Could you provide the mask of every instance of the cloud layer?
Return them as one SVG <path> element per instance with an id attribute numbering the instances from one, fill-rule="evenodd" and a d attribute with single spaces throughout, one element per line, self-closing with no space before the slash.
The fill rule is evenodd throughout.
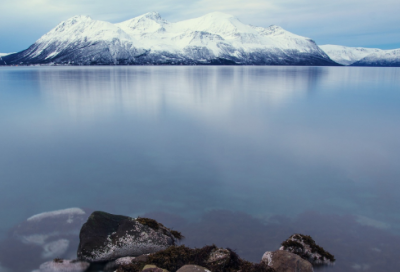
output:
<path id="1" fill-rule="evenodd" d="M 317 0 L 196 0 L 191 2 L 180 0 L 166 0 L 162 1 L 150 0 L 117 0 L 113 1 L 93 0 L 3 0 L 0 6 L 1 11 L 0 22 L 0 52 L 22 51 L 61 21 L 78 14 L 89 15 L 95 19 L 118 22 L 137 16 L 150 11 L 158 11 L 166 20 L 175 21 L 196 17 L 214 11 L 220 11 L 236 15 L 245 23 L 265 27 L 272 24 L 279 25 L 294 33 L 312 38 L 319 44 L 337 44 L 351 46 L 378 47 L 383 49 L 400 48 L 400 17 L 397 12 L 400 8 L 400 2 L 396 0 L 383 0 L 378 2 L 374 0 L 339 0 L 333 1 Z"/>

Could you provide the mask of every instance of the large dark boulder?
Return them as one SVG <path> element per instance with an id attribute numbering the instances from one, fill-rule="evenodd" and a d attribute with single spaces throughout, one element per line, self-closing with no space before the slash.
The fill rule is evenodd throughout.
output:
<path id="1" fill-rule="evenodd" d="M 266 252 L 262 258 L 262 262 L 267 266 L 273 268 L 277 272 L 314 272 L 313 267 L 310 262 L 301 258 L 301 257 L 295 254 L 286 251 L 280 250 L 272 252 Z"/>
<path id="2" fill-rule="evenodd" d="M 78 250 L 78 259 L 85 260 L 91 262 L 96 262 L 113 260 L 121 257 L 132 256 L 138 256 L 144 254 L 153 253 L 167 248 L 175 243 L 181 237 L 180 233 L 171 230 L 154 220 L 145 218 L 133 218 L 125 216 L 109 214 L 104 212 L 97 211 L 92 213 L 88 220 L 83 226 L 80 233 L 80 242 Z"/>

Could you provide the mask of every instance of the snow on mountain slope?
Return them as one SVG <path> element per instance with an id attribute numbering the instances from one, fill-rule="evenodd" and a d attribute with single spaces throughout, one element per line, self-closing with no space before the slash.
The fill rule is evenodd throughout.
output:
<path id="1" fill-rule="evenodd" d="M 392 50 L 382 50 L 382 51 L 370 54 L 362 59 L 352 64 L 352 66 L 373 66 L 394 67 L 400 67 L 400 49 L 394 49 Z"/>
<path id="2" fill-rule="evenodd" d="M 351 47 L 342 46 L 336 45 L 321 45 L 320 47 L 331 59 L 340 64 L 346 65 L 350 65 L 362 59 L 370 54 L 382 52 L 384 50 L 373 48 Z"/>
<path id="3" fill-rule="evenodd" d="M 234 64 L 309 65 L 337 65 L 311 39 L 296 35 L 276 26 L 265 28 L 248 25 L 231 15 L 218 12 L 207 14 L 198 18 L 172 23 L 165 20 L 157 12 L 151 12 L 117 24 L 90 19 L 88 16 L 76 16 L 61 23 L 42 37 L 26 50 L 3 58 L 9 64 L 41 64 L 45 63 L 82 65 L 99 64 Z"/>

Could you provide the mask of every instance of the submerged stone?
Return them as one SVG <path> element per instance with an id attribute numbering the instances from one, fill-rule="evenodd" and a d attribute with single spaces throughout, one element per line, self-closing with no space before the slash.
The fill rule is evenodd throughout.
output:
<path id="1" fill-rule="evenodd" d="M 335 260 L 334 256 L 316 244 L 314 240 L 310 236 L 299 234 L 295 234 L 291 236 L 287 240 L 282 243 L 280 250 L 287 251 L 298 255 L 304 259 L 309 261 L 314 265 L 329 265 L 334 264 Z"/>
<path id="2" fill-rule="evenodd" d="M 297 255 L 286 251 L 280 250 L 272 252 L 267 252 L 263 255 L 262 260 L 263 263 L 278 272 L 312 272 L 314 271 L 311 263 Z"/>
<path id="3" fill-rule="evenodd" d="M 51 261 L 42 264 L 39 268 L 38 272 L 82 272 L 86 271 L 89 267 L 91 265 L 87 262 L 84 262 L 76 260 L 72 260 L 54 259 L 55 260 Z"/>
<path id="4" fill-rule="evenodd" d="M 76 258 L 76 249 L 79 243 L 79 232 L 82 226 L 87 219 L 90 213 L 80 208 L 70 208 L 60 210 L 45 212 L 34 215 L 21 222 L 10 230 L 8 237 L 0 242 L 0 262 L 12 271 L 30 271 L 38 267 L 45 262 L 57 258 L 71 259 Z M 22 256 L 29 256 L 22 263 L 20 260 Z"/>
<path id="5" fill-rule="evenodd" d="M 137 256 L 145 254 L 152 253 L 163 250 L 174 244 L 179 237 L 175 237 L 172 232 L 161 224 L 152 219 L 140 218 L 135 219 L 127 216 L 115 215 L 98 211 L 92 213 L 88 220 L 82 227 L 80 234 L 80 243 L 78 249 L 78 259 L 94 262 L 114 260 L 121 257 L 132 256 Z"/>

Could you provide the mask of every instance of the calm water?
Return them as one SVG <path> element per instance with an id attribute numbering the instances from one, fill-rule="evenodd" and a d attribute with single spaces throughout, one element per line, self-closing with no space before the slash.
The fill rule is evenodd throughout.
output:
<path id="1" fill-rule="evenodd" d="M 295 232 L 310 234 L 320 244 L 337 257 L 337 265 L 328 271 L 398 271 L 400 245 L 400 68 L 292 67 L 42 67 L 28 68 L 0 68 L 0 238 L 4 240 L 12 227 L 36 213 L 71 207 L 80 207 L 133 216 L 144 215 L 151 216 L 183 232 L 187 238 L 184 243 L 193 247 L 210 243 L 233 248 L 243 257 L 258 262 L 265 250 L 276 250 L 282 241 Z"/>

